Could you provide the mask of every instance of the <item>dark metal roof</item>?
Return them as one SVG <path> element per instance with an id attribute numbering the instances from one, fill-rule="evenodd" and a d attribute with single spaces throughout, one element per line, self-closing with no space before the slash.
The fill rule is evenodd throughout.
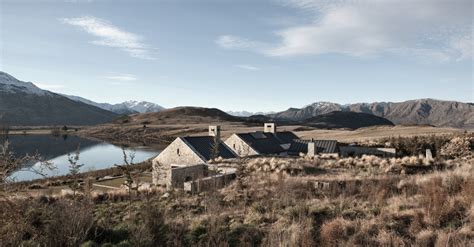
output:
<path id="1" fill-rule="evenodd" d="M 288 131 L 283 131 L 285 132 L 277 132 L 276 137 L 280 140 L 280 144 L 289 144 L 291 143 L 295 140 L 299 140 L 299 137 L 297 136 L 292 132 Z"/>
<path id="2" fill-rule="evenodd" d="M 183 137 L 184 140 L 202 156 L 208 161 L 212 159 L 212 151 L 214 143 L 215 142 L 214 137 L 208 136 L 194 136 L 192 137 Z M 219 152 L 218 156 L 224 158 L 224 159 L 237 158 L 234 154 L 224 143 L 220 142 L 219 145 Z"/>
<path id="3" fill-rule="evenodd" d="M 294 154 L 296 155 L 300 153 L 305 153 L 305 155 L 308 151 L 308 143 L 310 142 L 314 142 L 317 149 L 317 153 L 337 153 L 339 150 L 338 146 L 338 142 L 335 140 L 312 140 L 314 141 L 308 140 L 294 140 L 291 145 L 288 151 L 289 154 Z"/>
<path id="4" fill-rule="evenodd" d="M 295 139 L 299 139 L 294 133 L 290 132 L 278 132 L 277 134 L 260 132 L 254 132 L 252 133 L 242 133 L 236 134 L 244 141 L 255 150 L 261 154 L 277 154 L 287 151 L 280 145 L 287 144 L 291 143 Z"/>

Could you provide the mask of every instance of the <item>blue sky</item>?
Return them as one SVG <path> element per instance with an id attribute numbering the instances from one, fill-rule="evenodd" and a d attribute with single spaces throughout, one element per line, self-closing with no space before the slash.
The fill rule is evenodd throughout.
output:
<path id="1" fill-rule="evenodd" d="M 151 101 L 169 107 L 188 105 L 220 108 L 225 110 L 274 111 L 303 106 L 316 101 L 330 101 L 340 103 L 383 101 L 400 101 L 418 98 L 432 98 L 470 102 L 474 101 L 473 63 L 473 5 L 471 0 L 421 0 L 407 1 L 383 0 L 337 1 L 315 0 L 228 0 L 176 1 L 48 0 L 0 0 L 0 69 L 22 80 L 31 81 L 43 88 L 56 92 L 76 95 L 100 102 L 116 103 L 131 99 Z"/>

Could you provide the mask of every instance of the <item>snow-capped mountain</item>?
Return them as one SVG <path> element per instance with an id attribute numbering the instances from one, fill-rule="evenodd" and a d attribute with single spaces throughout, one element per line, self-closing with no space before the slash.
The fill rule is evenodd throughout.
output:
<path id="1" fill-rule="evenodd" d="M 0 72 L 0 124 L 4 125 L 21 126 L 40 126 L 63 125 L 92 125 L 104 123 L 113 120 L 117 115 L 109 111 L 83 103 L 71 100 L 63 96 L 46 90 L 42 90 L 30 82 L 23 82 L 4 72 Z"/>
<path id="2" fill-rule="evenodd" d="M 233 116 L 242 117 L 246 117 L 258 115 L 267 115 L 276 113 L 274 112 L 257 112 L 239 111 L 227 111 L 228 114 Z"/>
<path id="3" fill-rule="evenodd" d="M 123 109 L 127 109 L 138 112 L 139 113 L 158 112 L 164 110 L 165 108 L 157 104 L 149 102 L 143 101 L 127 101 L 122 103 L 113 105 L 112 110 L 112 111 L 116 112 L 115 111 Z"/>
<path id="4" fill-rule="evenodd" d="M 6 73 L 0 71 L 0 90 L 4 92 L 21 92 L 29 94 L 42 95 L 50 94 L 50 92 L 39 88 L 31 82 L 25 82 L 21 81 Z"/>
<path id="5" fill-rule="evenodd" d="M 134 114 L 139 113 L 158 112 L 165 109 L 165 108 L 157 104 L 149 102 L 143 101 L 127 101 L 122 103 L 116 104 L 103 103 L 99 103 L 77 96 L 67 95 L 63 96 L 67 97 L 72 100 L 84 103 L 98 107 L 105 110 L 113 112 L 119 114 Z"/>

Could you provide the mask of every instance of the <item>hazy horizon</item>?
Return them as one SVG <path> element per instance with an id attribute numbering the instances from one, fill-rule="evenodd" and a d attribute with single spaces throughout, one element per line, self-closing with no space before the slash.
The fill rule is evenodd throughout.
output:
<path id="1" fill-rule="evenodd" d="M 31 81 L 41 88 L 59 93 L 78 96 L 101 103 L 119 103 L 130 100 L 149 101 L 166 107 L 187 106 L 213 107 L 228 111 L 268 112 L 303 106 L 321 101 L 343 104 L 381 102 L 397 102 L 425 98 L 473 103 L 474 99 L 473 58 L 473 2 L 468 0 L 445 1 L 439 0 L 421 0 L 405 2 L 363 0 L 359 1 L 268 0 L 262 1 L 142 1 L 77 0 L 21 1 L 0 0 L 0 69 L 23 81 Z"/>

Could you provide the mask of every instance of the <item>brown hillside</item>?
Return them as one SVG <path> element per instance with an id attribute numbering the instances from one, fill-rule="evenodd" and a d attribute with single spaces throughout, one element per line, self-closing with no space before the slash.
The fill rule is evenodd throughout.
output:
<path id="1" fill-rule="evenodd" d="M 117 124 L 123 123 L 126 124 L 150 124 L 154 125 L 181 124 L 199 124 L 203 123 L 226 122 L 240 122 L 245 120 L 241 118 L 232 116 L 218 109 L 214 108 L 192 107 L 179 107 L 165 110 L 158 112 L 140 114 L 136 114 L 129 116 L 120 118 L 113 122 Z"/>

